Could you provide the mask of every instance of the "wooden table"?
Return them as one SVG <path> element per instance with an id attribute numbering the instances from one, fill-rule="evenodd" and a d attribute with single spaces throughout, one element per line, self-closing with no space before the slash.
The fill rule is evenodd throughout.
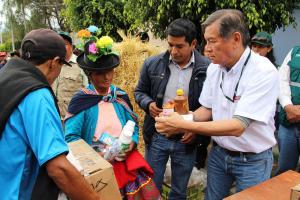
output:
<path id="1" fill-rule="evenodd" d="M 300 173 L 293 171 L 290 170 L 270 179 L 257 185 L 235 194 L 224 199 L 225 200 L 289 200 L 290 198 L 291 188 L 298 184 L 300 184 Z"/>

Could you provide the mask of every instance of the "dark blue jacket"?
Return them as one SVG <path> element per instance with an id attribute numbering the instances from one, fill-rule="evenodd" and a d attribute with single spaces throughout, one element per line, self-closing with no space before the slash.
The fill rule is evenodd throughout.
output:
<path id="1" fill-rule="evenodd" d="M 161 107 L 162 109 L 163 99 L 168 81 L 170 74 L 169 63 L 169 59 L 170 55 L 168 51 L 159 55 L 150 58 L 145 61 L 143 66 L 141 70 L 140 78 L 138 84 L 135 89 L 134 96 L 137 103 L 146 113 L 144 121 L 143 132 L 143 137 L 146 144 L 150 143 L 153 135 L 156 131 L 154 124 L 155 124 L 155 120 L 150 116 L 149 111 L 149 104 L 154 101 L 160 109 Z M 192 112 L 201 106 L 198 100 L 203 87 L 203 83 L 206 77 L 206 71 L 208 66 L 210 62 L 207 58 L 203 56 L 198 52 L 194 50 L 195 60 L 194 67 L 192 73 L 191 79 L 189 85 L 189 108 Z M 210 140 L 209 137 L 203 136 L 199 136 L 197 141 L 201 143 L 206 143 Z"/>

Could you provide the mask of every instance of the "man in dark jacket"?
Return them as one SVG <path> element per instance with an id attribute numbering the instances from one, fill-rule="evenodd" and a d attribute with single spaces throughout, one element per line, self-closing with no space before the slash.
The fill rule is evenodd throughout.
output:
<path id="1" fill-rule="evenodd" d="M 155 122 L 154 117 L 158 116 L 162 109 L 162 105 L 173 99 L 176 95 L 176 90 L 180 88 L 184 90 L 185 95 L 189 98 L 189 109 L 193 111 L 201 106 L 198 101 L 206 75 L 206 69 L 209 64 L 209 60 L 198 53 L 195 49 L 197 43 L 196 38 L 197 33 L 195 25 L 189 20 L 180 18 L 172 22 L 167 29 L 167 38 L 169 46 L 169 50 L 165 53 L 150 58 L 145 61 L 143 66 L 138 84 L 135 90 L 135 99 L 138 104 L 146 113 L 143 130 L 143 135 L 145 143 L 145 157 L 154 171 L 154 181 L 161 192 L 166 163 L 171 157 L 172 178 L 171 189 L 169 199 L 186 199 L 186 190 L 189 178 L 194 164 L 196 152 L 196 148 L 195 136 L 190 133 L 179 134 L 172 137 L 167 137 L 157 132 L 154 126 Z M 209 138 L 201 136 L 196 140 L 206 147 L 209 142 Z"/>

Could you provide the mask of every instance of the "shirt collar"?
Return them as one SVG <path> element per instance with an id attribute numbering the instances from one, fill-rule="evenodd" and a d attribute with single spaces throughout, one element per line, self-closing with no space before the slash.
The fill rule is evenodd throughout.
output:
<path id="1" fill-rule="evenodd" d="M 249 53 L 250 53 L 250 48 L 248 47 L 247 46 L 243 53 L 239 59 L 229 71 L 227 71 L 225 67 L 220 66 L 222 70 L 223 71 L 229 73 L 230 73 L 230 72 L 235 74 L 236 73 L 240 71 L 244 64 L 247 58 Z"/>
<path id="2" fill-rule="evenodd" d="M 194 52 L 193 50 L 192 55 L 189 61 L 182 69 L 185 69 L 191 66 L 192 67 L 193 66 L 195 62 L 195 57 Z M 171 55 L 169 57 L 169 64 L 173 63 L 174 65 L 179 67 L 179 65 L 175 62 L 173 61 Z"/>
<path id="3" fill-rule="evenodd" d="M 73 53 L 70 59 L 70 63 L 77 63 L 77 60 L 76 62 L 77 56 L 74 54 Z"/>

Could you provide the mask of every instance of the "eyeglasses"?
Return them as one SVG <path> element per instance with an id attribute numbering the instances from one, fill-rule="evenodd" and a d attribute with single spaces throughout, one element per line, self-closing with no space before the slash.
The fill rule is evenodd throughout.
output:
<path id="1" fill-rule="evenodd" d="M 226 95 L 225 94 L 223 90 L 223 86 L 222 88 L 224 77 L 224 72 L 222 72 L 222 79 L 220 84 L 220 88 L 222 92 L 222 93 L 226 99 L 233 103 L 234 103 L 234 100 L 235 102 L 237 96 L 236 95 L 238 89 L 239 83 L 245 68 L 249 60 L 251 54 L 251 50 L 250 53 L 249 53 L 245 62 L 243 65 L 240 76 L 239 77 L 238 81 L 235 87 L 233 98 L 231 98 Z"/>

